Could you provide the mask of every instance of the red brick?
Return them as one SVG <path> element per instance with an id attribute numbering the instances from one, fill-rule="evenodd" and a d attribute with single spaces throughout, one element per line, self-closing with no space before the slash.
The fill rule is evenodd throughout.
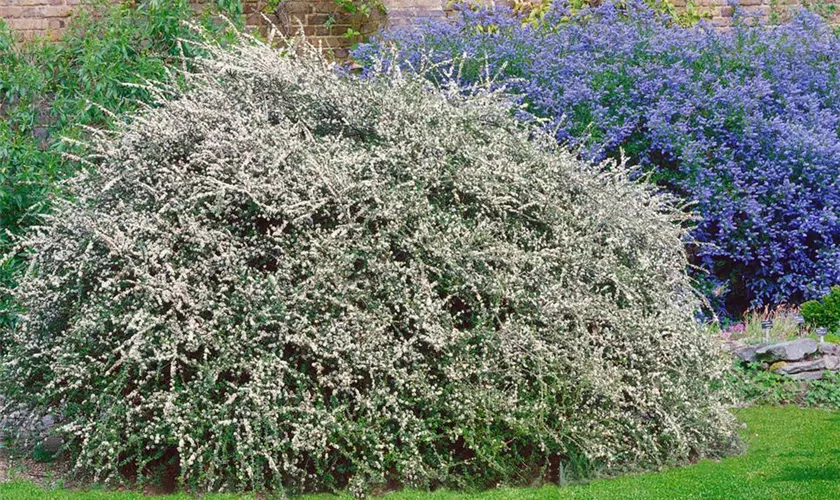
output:
<path id="1" fill-rule="evenodd" d="M 346 32 L 347 26 L 356 26 L 360 19 L 345 12 L 332 0 L 288 0 L 279 6 L 277 14 L 269 13 L 270 21 L 277 23 L 280 32 L 296 33 L 303 24 L 303 31 L 310 37 L 328 39 L 327 45 L 337 49 L 349 45 L 350 41 L 339 36 Z M 22 31 L 22 37 L 30 38 L 38 34 L 44 34 L 49 30 L 49 37 L 62 30 L 66 24 L 65 19 L 70 16 L 73 8 L 90 0 L 0 0 L 0 15 L 12 28 Z M 388 11 L 387 21 L 391 24 L 404 24 L 419 16 L 430 17 L 441 17 L 452 14 L 448 8 L 449 0 L 381 0 Z M 700 11 L 712 14 L 712 23 L 717 26 L 731 26 L 732 9 L 726 0 L 694 0 Z M 266 0 L 243 0 L 243 8 L 249 25 L 265 27 L 266 23 L 261 14 L 267 4 Z M 766 17 L 769 13 L 772 0 L 739 0 L 744 12 Z M 378 11 L 365 25 L 365 31 L 371 31 L 384 21 Z M 212 0 L 193 0 L 197 13 L 209 6 Z M 802 0 L 776 0 L 777 8 L 797 4 Z M 672 0 L 678 8 L 683 8 L 687 0 Z M 330 29 L 323 26 L 328 19 L 333 19 L 335 25 Z M 509 4 L 512 0 L 495 0 L 499 4 Z"/>
<path id="2" fill-rule="evenodd" d="M 0 6 L 0 18 L 7 19 L 17 18 L 21 16 L 23 10 L 21 7 L 11 6 L 7 7 L 3 6 Z"/>

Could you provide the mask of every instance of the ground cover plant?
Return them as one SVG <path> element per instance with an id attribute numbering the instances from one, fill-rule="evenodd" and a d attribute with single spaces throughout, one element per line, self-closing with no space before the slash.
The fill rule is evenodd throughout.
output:
<path id="1" fill-rule="evenodd" d="M 836 411 L 840 411 L 840 377 L 835 372 L 825 371 L 821 380 L 796 380 L 784 375 L 774 373 L 758 363 L 735 367 L 730 376 L 730 383 L 737 400 L 744 405 L 793 405 L 804 407 L 822 408 Z"/>
<path id="2" fill-rule="evenodd" d="M 447 491 L 426 492 L 406 491 L 384 496 L 389 500 L 480 500 L 621 499 L 725 498 L 734 499 L 777 498 L 835 498 L 840 496 L 840 473 L 836 461 L 836 444 L 840 438 L 840 417 L 838 413 L 812 409 L 756 407 L 737 411 L 739 419 L 746 427 L 742 432 L 748 445 L 746 454 L 717 461 L 705 461 L 689 466 L 644 474 L 595 481 L 589 484 L 562 487 L 522 488 L 502 488 L 479 493 L 458 493 Z M 0 486 L 0 496 L 9 500 L 34 500 L 49 496 L 58 500 L 140 500 L 140 495 L 123 492 L 85 492 L 61 490 L 45 490 L 30 484 L 19 482 Z M 350 497 L 346 494 L 340 496 L 326 495 L 305 496 L 301 500 L 330 500 Z M 162 500 L 186 500 L 186 495 L 160 497 Z M 207 500 L 221 500 L 228 497 L 207 495 Z M 255 498 L 248 494 L 239 498 Z"/>
<path id="3" fill-rule="evenodd" d="M 709 272 L 698 272 L 699 286 L 722 314 L 737 316 L 747 308 L 819 298 L 840 280 L 840 176 L 836 175 L 840 164 L 840 36 L 817 17 L 804 13 L 773 29 L 742 23 L 724 32 L 703 24 L 685 29 L 641 4 L 626 2 L 573 12 L 562 2 L 555 2 L 539 16 L 527 18 L 501 8 L 463 8 L 457 19 L 426 24 L 422 29 L 396 28 L 354 53 L 359 61 L 370 64 L 379 59 L 411 71 L 436 66 L 435 76 L 444 83 L 453 76 L 468 83 L 492 74 L 529 107 L 519 115 L 525 119 L 542 118 L 557 140 L 581 147 L 581 157 L 595 161 L 624 154 L 645 167 L 659 184 L 693 204 L 692 211 L 701 218 L 692 232 L 691 261 Z"/>
<path id="4" fill-rule="evenodd" d="M 255 40 L 229 50 L 206 44 L 210 58 L 193 61 L 199 69 L 185 77 L 192 89 L 160 88 L 158 106 L 138 115 L 115 134 L 103 133 L 91 144 L 90 168 L 64 183 L 69 197 L 55 201 L 54 212 L 24 239 L 33 263 L 13 293 L 22 311 L 10 327 L 0 328 L 0 393 L 36 411 L 60 413 L 69 456 L 97 482 L 177 477 L 184 487 L 200 490 L 264 489 L 274 493 L 347 488 L 358 494 L 389 485 L 475 487 L 573 478 L 673 464 L 729 453 L 738 447 L 723 381 L 728 362 L 694 317 L 701 304 L 686 273 L 684 213 L 621 165 L 590 167 L 536 128 L 515 120 L 508 100 L 483 89 L 436 91 L 423 76 L 384 74 L 364 80 L 342 75 L 302 47 L 281 53 Z"/>
<path id="5" fill-rule="evenodd" d="M 126 85 L 164 78 L 168 67 L 185 63 L 181 57 L 192 57 L 194 48 L 178 44 L 179 38 L 196 39 L 195 32 L 184 23 L 189 20 L 199 23 L 223 38 L 226 25 L 214 22 L 210 16 L 220 11 L 208 8 L 203 16 L 196 16 L 186 0 L 174 1 L 100 2 L 78 9 L 62 38 L 55 42 L 17 43 L 15 34 L 0 21 L 0 257 L 14 251 L 16 238 L 30 226 L 39 222 L 41 214 L 48 210 L 48 197 L 57 190 L 57 182 L 74 172 L 79 163 L 68 161 L 62 156 L 75 150 L 61 138 L 84 138 L 84 127 L 107 127 L 116 116 L 132 111 L 152 98 L 144 88 Z M 7 288 L 14 286 L 13 274 L 25 266 L 25 260 L 21 256 L 0 263 L 0 309 L 9 306 Z M 223 13 L 234 23 L 242 22 L 232 2 L 219 2 Z M 10 319 L 0 313 L 0 324 Z"/>

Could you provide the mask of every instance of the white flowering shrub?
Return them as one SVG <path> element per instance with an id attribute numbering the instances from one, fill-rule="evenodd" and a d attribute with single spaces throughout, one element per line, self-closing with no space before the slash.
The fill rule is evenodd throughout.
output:
<path id="1" fill-rule="evenodd" d="M 34 263 L 14 293 L 25 311 L 2 335 L 1 393 L 34 409 L 60 412 L 69 453 L 99 481 L 149 477 L 169 466 L 188 488 L 293 492 L 351 487 L 357 494 L 394 484 L 422 487 L 509 484 L 650 467 L 728 453 L 736 443 L 720 382 L 727 363 L 693 318 L 699 305 L 686 274 L 681 212 L 619 165 L 606 172 L 582 164 L 535 129 L 518 122 L 500 98 L 487 93 L 465 98 L 430 91 L 419 76 L 384 75 L 363 80 L 340 75 L 317 57 L 283 54 L 258 43 L 215 52 L 187 92 L 177 93 L 94 145 L 93 167 L 67 183 L 70 196 L 27 241 Z"/>

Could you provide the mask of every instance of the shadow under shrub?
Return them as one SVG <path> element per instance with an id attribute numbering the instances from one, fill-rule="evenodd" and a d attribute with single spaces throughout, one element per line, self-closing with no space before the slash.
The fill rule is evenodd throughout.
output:
<path id="1" fill-rule="evenodd" d="M 457 19 L 433 22 L 421 27 L 396 27 L 354 53 L 362 63 L 384 58 L 406 70 L 436 66 L 430 77 L 448 73 L 454 64 L 462 82 L 475 82 L 491 73 L 529 105 L 529 111 L 544 118 L 558 140 L 582 147 L 582 158 L 598 160 L 625 154 L 652 174 L 658 184 L 693 204 L 692 211 L 702 218 L 691 233 L 693 263 L 707 271 L 698 273 L 699 287 L 723 314 L 736 316 L 748 308 L 781 303 L 797 303 L 822 296 L 840 280 L 840 110 L 840 34 L 814 15 L 802 13 L 778 27 L 755 26 L 736 15 L 736 26 L 724 32 L 704 23 L 689 29 L 677 26 L 670 17 L 658 15 L 640 1 L 607 3 L 594 9 L 571 10 L 575 2 L 556 1 L 538 18 L 527 20 L 503 8 L 463 8 Z"/>
<path id="2" fill-rule="evenodd" d="M 170 99 L 93 144 L 92 167 L 66 183 L 71 200 L 58 200 L 46 224 L 27 236 L 33 264 L 14 294 L 23 311 L 14 327 L 0 330 L 7 351 L 0 359 L 0 392 L 35 409 L 61 412 L 70 455 L 98 481 L 117 481 L 127 473 L 142 480 L 168 466 L 188 488 L 299 491 L 349 488 L 358 494 L 383 485 L 474 487 L 526 483 L 542 476 L 559 480 L 684 462 L 731 452 L 738 444 L 722 387 L 728 362 L 693 318 L 700 305 L 685 271 L 683 213 L 620 165 L 588 167 L 537 129 L 517 122 L 504 98 L 476 89 L 470 96 L 432 91 L 423 77 L 380 74 L 363 81 L 346 77 L 313 56 L 284 54 L 259 44 L 214 51 L 191 78 L 192 91 L 165 90 Z"/>

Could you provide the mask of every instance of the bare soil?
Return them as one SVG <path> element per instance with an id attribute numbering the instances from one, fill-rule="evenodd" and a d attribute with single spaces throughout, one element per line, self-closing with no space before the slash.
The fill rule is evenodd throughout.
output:
<path id="1" fill-rule="evenodd" d="M 26 458 L 20 458 L 12 457 L 2 449 L 0 449 L 0 483 L 15 481 L 21 481 L 32 482 L 47 487 L 61 486 L 66 487 L 71 486 L 66 479 L 68 476 L 66 465 L 59 463 L 49 463 L 39 462 Z"/>

